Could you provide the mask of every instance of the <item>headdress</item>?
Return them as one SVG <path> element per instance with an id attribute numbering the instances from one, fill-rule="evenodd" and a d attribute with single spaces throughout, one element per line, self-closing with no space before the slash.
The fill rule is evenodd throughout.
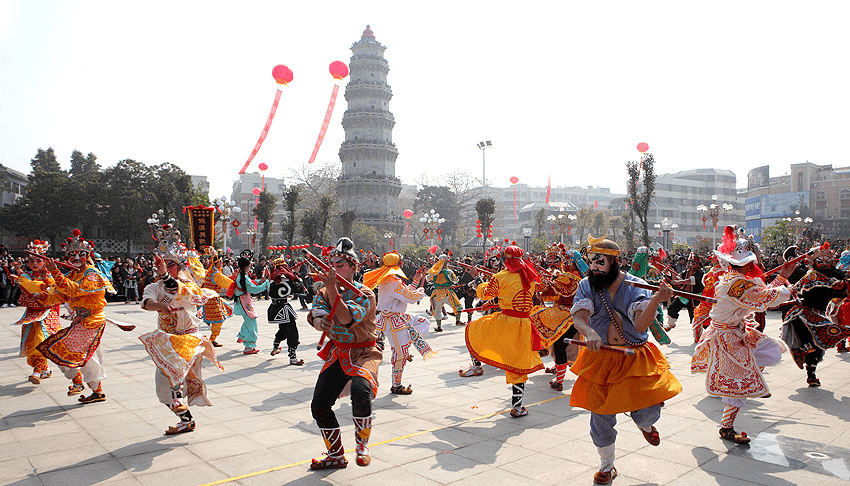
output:
<path id="1" fill-rule="evenodd" d="M 792 245 L 787 248 L 783 253 L 783 261 L 787 262 L 793 259 L 799 255 L 799 249 L 796 245 Z"/>
<path id="2" fill-rule="evenodd" d="M 687 258 L 688 262 L 695 261 L 698 265 L 702 265 L 700 259 L 696 254 L 695 252 L 691 251 Z"/>
<path id="3" fill-rule="evenodd" d="M 346 237 L 341 237 L 334 248 L 330 250 L 329 256 L 340 256 L 347 260 L 356 267 L 359 263 L 359 259 L 354 251 L 354 244 L 352 240 Z"/>
<path id="4" fill-rule="evenodd" d="M 817 259 L 823 259 L 827 261 L 832 265 L 835 261 L 834 252 L 830 249 L 828 241 L 822 245 L 811 250 L 812 253 L 809 260 L 813 262 Z"/>
<path id="5" fill-rule="evenodd" d="M 523 249 L 517 246 L 512 245 L 506 247 L 504 251 L 505 265 L 508 270 L 520 274 L 524 291 L 530 287 L 532 281 L 540 282 L 540 277 L 534 269 L 532 265 L 525 261 L 522 257 L 524 253 Z"/>
<path id="6" fill-rule="evenodd" d="M 561 260 L 564 260 L 566 256 L 565 253 L 565 248 L 563 243 L 554 243 L 548 247 L 547 246 L 546 253 L 546 258 L 548 259 L 553 258 L 557 258 Z"/>
<path id="7" fill-rule="evenodd" d="M 427 271 L 428 274 L 433 276 L 439 274 L 444 268 L 449 259 L 449 255 L 443 253 L 438 256 L 437 260 Z"/>
<path id="8" fill-rule="evenodd" d="M 151 229 L 152 238 L 158 243 L 153 252 L 164 260 L 176 262 L 184 269 L 188 267 L 188 257 L 198 255 L 193 251 L 191 256 L 189 251 L 181 241 L 181 233 L 173 224 L 176 220 L 172 217 L 169 222 L 161 225 L 159 220 L 163 215 L 162 209 L 153 215 L 147 221 Z"/>
<path id="9" fill-rule="evenodd" d="M 724 230 L 723 241 L 718 250 L 714 251 L 719 261 L 736 266 L 742 266 L 748 263 L 757 261 L 757 257 L 753 250 L 752 242 L 745 238 L 738 238 L 734 226 L 726 226 Z"/>
<path id="10" fill-rule="evenodd" d="M 371 289 L 375 288 L 392 276 L 396 276 L 400 278 L 407 278 L 406 274 L 401 270 L 400 265 L 403 258 L 398 252 L 394 251 L 386 254 L 382 257 L 383 266 L 367 272 L 363 275 L 363 283 L 366 287 Z"/>
<path id="11" fill-rule="evenodd" d="M 28 251 L 42 255 L 46 255 L 46 253 L 49 248 L 49 242 L 45 241 L 38 240 L 36 239 L 29 243 L 27 247 Z"/>
<path id="12" fill-rule="evenodd" d="M 89 240 L 85 240 L 81 235 L 81 231 L 77 229 L 72 230 L 72 235 L 66 238 L 65 242 L 61 243 L 61 246 L 66 254 L 67 254 L 73 251 L 84 251 L 90 254 L 94 251 L 94 243 Z"/>
<path id="13" fill-rule="evenodd" d="M 589 247 L 588 252 L 615 256 L 619 256 L 620 252 L 620 249 L 617 243 L 611 240 L 607 239 L 607 235 L 600 238 L 593 238 L 592 235 L 588 234 Z"/>

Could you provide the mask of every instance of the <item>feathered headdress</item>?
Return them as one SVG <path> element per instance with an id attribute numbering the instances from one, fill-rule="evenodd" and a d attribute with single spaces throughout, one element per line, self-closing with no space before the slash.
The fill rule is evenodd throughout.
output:
<path id="1" fill-rule="evenodd" d="M 27 247 L 28 251 L 42 255 L 45 255 L 50 246 L 49 243 L 50 242 L 38 240 L 36 239 L 29 243 Z"/>
<path id="2" fill-rule="evenodd" d="M 168 223 L 160 224 L 160 218 L 164 218 L 164 212 L 161 210 L 153 214 L 147 221 L 151 229 L 151 234 L 157 244 L 153 252 L 165 260 L 173 261 L 181 265 L 181 267 L 186 268 L 188 264 L 188 258 L 191 256 L 189 251 L 181 241 L 181 233 L 174 225 L 175 219 L 171 218 Z"/>
<path id="3" fill-rule="evenodd" d="M 61 243 L 61 246 L 66 254 L 67 254 L 73 251 L 84 251 L 90 254 L 94 251 L 94 243 L 90 240 L 85 240 L 81 235 L 81 231 L 77 229 L 72 230 L 72 235 L 66 238 L 65 242 Z"/>

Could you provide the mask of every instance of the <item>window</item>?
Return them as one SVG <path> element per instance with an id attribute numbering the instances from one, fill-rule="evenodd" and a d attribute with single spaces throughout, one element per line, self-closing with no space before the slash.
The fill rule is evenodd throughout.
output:
<path id="1" fill-rule="evenodd" d="M 817 192 L 815 196 L 815 209 L 825 209 L 827 206 L 827 198 L 825 192 Z"/>

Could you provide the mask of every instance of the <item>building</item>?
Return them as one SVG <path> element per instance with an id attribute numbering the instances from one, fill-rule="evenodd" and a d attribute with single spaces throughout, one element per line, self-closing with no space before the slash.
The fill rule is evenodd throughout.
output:
<path id="1" fill-rule="evenodd" d="M 404 224 L 403 209 L 399 211 L 398 198 L 403 185 L 395 172 L 395 164 L 399 153 L 392 139 L 392 130 L 395 124 L 395 119 L 388 106 L 392 95 L 391 87 L 387 84 L 388 64 L 384 57 L 385 47 L 376 40 L 368 24 L 360 39 L 351 46 L 352 54 L 349 65 L 350 79 L 346 87 L 345 97 L 349 105 L 341 120 L 346 135 L 339 152 L 342 167 L 336 190 L 340 212 L 353 210 L 356 216 L 355 223 L 361 223 L 376 227 L 382 231 L 387 230 L 399 233 Z"/>
<path id="2" fill-rule="evenodd" d="M 209 182 L 207 176 L 203 175 L 190 175 L 193 188 L 200 190 L 201 193 L 207 195 L 209 198 L 210 188 Z"/>
<path id="3" fill-rule="evenodd" d="M 272 226 L 269 236 L 269 245 L 279 245 L 282 240 L 282 234 L 280 230 L 280 222 L 284 216 L 284 210 L 281 196 L 286 188 L 285 180 L 266 176 L 256 172 L 241 174 L 233 184 L 230 199 L 236 202 L 241 212 L 231 216 L 231 220 L 239 221 L 238 227 L 234 227 L 232 222 L 228 225 L 227 246 L 233 249 L 237 254 L 241 249 L 250 248 L 258 248 L 262 231 L 262 223 L 258 222 L 255 229 L 253 210 L 256 206 L 256 197 L 253 192 L 255 188 L 264 189 L 272 194 L 278 199 L 271 221 Z M 215 227 L 218 235 L 221 231 L 221 222 Z M 252 247 L 252 236 L 256 230 L 257 235 Z"/>
<path id="4" fill-rule="evenodd" d="M 24 194 L 28 181 L 27 175 L 16 170 L 0 165 L 0 202 L 5 206 L 13 205 Z M 28 242 L 25 238 L 15 237 L 4 230 L 0 226 L 0 244 L 12 249 L 17 249 L 24 248 Z"/>

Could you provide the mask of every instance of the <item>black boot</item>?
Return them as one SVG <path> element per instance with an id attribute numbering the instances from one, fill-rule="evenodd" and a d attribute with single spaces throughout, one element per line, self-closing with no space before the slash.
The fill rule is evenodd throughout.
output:
<path id="1" fill-rule="evenodd" d="M 815 371 L 816 373 L 816 365 L 810 364 L 806 364 L 807 379 L 807 383 L 809 387 L 817 387 L 821 386 L 821 382 L 819 380 L 816 376 Z"/>

